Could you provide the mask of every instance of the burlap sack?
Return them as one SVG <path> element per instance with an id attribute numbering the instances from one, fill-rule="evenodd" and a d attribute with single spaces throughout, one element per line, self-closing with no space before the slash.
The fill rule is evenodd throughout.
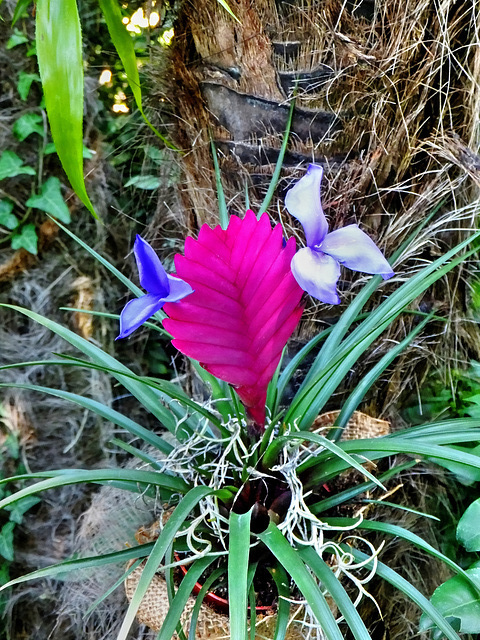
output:
<path id="1" fill-rule="evenodd" d="M 166 583 L 162 576 L 156 575 L 152 581 L 138 610 L 137 619 L 154 631 L 159 631 L 168 612 L 169 604 Z M 356 410 L 346 427 L 341 440 L 350 440 L 364 438 L 372 438 L 387 435 L 390 431 L 390 426 L 388 422 L 373 418 Z M 205 604 L 201 606 L 196 629 L 196 639 L 201 640 L 212 640 L 230 637 L 228 616 L 214 611 Z M 273 638 L 276 620 L 276 615 L 257 617 L 256 632 L 256 640 L 268 640 Z M 125 581 L 125 589 L 128 600 L 132 599 L 143 569 L 144 562 L 132 572 Z M 335 410 L 318 416 L 312 426 L 312 430 L 333 425 L 340 412 Z M 301 624 L 293 620 L 287 630 L 285 640 L 304 640 L 305 636 L 302 630 Z M 182 626 L 187 636 L 189 631 L 189 622 L 192 610 L 196 600 L 192 595 L 188 600 L 181 617 Z M 140 529 L 137 536 L 137 540 L 144 543 L 158 536 L 158 523 L 149 527 Z M 177 640 L 177 634 L 173 637 Z"/>

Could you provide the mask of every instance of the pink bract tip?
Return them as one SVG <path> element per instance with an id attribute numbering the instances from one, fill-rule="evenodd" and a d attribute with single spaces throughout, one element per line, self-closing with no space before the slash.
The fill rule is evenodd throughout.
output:
<path id="1" fill-rule="evenodd" d="M 199 361 L 206 370 L 235 387 L 251 419 L 263 427 L 265 423 L 265 405 L 268 384 L 279 362 L 283 348 L 298 324 L 303 309 L 301 302 L 303 292 L 293 277 L 290 266 L 295 250 L 295 242 L 291 240 L 284 245 L 281 226 L 277 225 L 272 229 L 267 215 L 263 214 L 258 221 L 252 211 L 247 211 L 243 220 L 233 215 L 226 230 L 218 226 L 212 229 L 206 224 L 201 227 L 197 241 L 188 236 L 185 243 L 185 256 L 175 256 L 176 274 L 194 289 L 193 293 L 179 302 L 165 304 L 164 309 L 169 317 L 164 322 L 165 329 L 173 335 L 173 343 L 180 352 Z"/>

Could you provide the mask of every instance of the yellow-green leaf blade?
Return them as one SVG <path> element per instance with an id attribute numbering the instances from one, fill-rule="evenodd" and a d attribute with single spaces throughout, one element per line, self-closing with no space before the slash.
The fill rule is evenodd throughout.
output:
<path id="1" fill-rule="evenodd" d="M 36 12 L 36 28 L 37 56 L 51 133 L 59 157 L 66 174 L 73 188 L 80 199 L 93 215 L 97 216 L 88 196 L 84 182 L 83 169 L 83 69 L 80 22 L 77 9 L 76 0 L 38 0 Z"/>

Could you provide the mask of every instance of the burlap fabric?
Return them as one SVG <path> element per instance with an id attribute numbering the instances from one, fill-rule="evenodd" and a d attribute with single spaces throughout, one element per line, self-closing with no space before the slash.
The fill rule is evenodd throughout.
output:
<path id="1" fill-rule="evenodd" d="M 154 631 L 159 631 L 168 612 L 169 604 L 166 583 L 162 576 L 156 575 L 152 581 L 138 610 L 137 619 Z M 387 435 L 390 431 L 390 426 L 388 422 L 373 418 L 356 410 L 346 427 L 341 440 L 350 440 L 364 438 L 372 438 Z M 202 605 L 197 622 L 196 635 L 197 640 L 229 638 L 230 636 L 228 616 L 216 612 L 206 605 Z M 267 640 L 273 638 L 275 626 L 275 615 L 257 617 L 256 632 L 256 640 Z M 128 600 L 132 600 L 145 563 L 143 563 L 132 572 L 125 581 L 125 589 Z M 335 410 L 318 416 L 312 426 L 312 430 L 332 426 L 340 412 Z M 189 631 L 189 622 L 195 601 L 195 597 L 189 597 L 181 617 L 182 626 L 187 635 Z M 304 640 L 301 623 L 292 621 L 287 630 L 285 640 Z M 146 542 L 158 536 L 158 525 L 153 524 L 151 528 L 140 528 L 137 538 L 139 542 Z"/>

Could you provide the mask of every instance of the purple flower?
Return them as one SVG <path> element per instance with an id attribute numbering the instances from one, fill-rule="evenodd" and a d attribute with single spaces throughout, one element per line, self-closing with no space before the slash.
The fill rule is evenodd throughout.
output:
<path id="1" fill-rule="evenodd" d="M 177 302 L 193 292 L 192 287 L 179 278 L 167 274 L 154 250 L 147 242 L 137 235 L 134 247 L 134 251 L 138 269 L 141 286 L 149 292 L 145 295 L 128 302 L 122 311 L 120 317 L 120 334 L 116 339 L 124 338 L 128 336 L 158 311 L 168 302 Z"/>
<path id="2" fill-rule="evenodd" d="M 355 223 L 328 233 L 328 224 L 323 211 L 320 198 L 320 187 L 323 174 L 322 166 L 310 164 L 306 174 L 286 194 L 285 205 L 290 214 L 299 220 L 304 228 L 307 246 L 297 251 L 291 262 L 292 273 L 300 286 L 312 296 L 327 304 L 339 304 L 340 300 L 337 293 L 336 285 L 340 275 L 340 264 L 352 270 L 373 274 L 379 274 L 385 279 L 392 277 L 394 272 L 382 253 L 372 240 Z"/>

